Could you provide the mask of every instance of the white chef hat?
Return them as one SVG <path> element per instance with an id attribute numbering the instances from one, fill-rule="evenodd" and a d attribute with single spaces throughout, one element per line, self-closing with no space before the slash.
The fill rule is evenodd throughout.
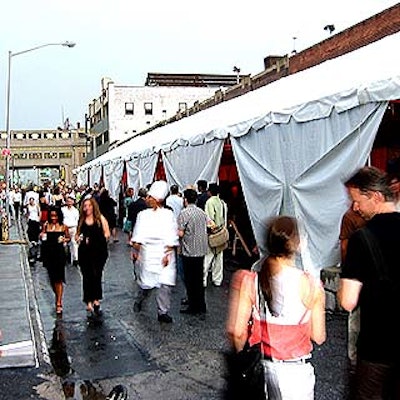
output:
<path id="1" fill-rule="evenodd" d="M 151 186 L 148 192 L 148 196 L 150 196 L 158 200 L 158 201 L 162 201 L 167 197 L 169 190 L 168 183 L 162 180 L 158 180 L 160 181 L 155 181 Z"/>

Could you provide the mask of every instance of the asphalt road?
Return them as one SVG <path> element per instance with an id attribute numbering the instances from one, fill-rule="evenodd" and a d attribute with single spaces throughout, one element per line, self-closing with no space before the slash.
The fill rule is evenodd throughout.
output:
<path id="1" fill-rule="evenodd" d="M 87 319 L 84 303 L 81 299 L 81 276 L 78 267 L 67 266 L 63 318 L 57 318 L 54 311 L 54 299 L 47 278 L 47 273 L 40 263 L 30 268 L 46 346 L 51 365 L 41 364 L 39 370 L 32 368 L 2 370 L 0 376 L 0 399 L 46 399 L 50 400 L 67 399 L 103 399 L 115 384 L 124 384 L 128 389 L 130 399 L 159 399 L 172 400 L 229 399 L 229 378 L 226 366 L 226 356 L 230 351 L 224 328 L 227 309 L 230 274 L 239 267 L 246 266 L 246 262 L 229 259 L 229 251 L 226 255 L 224 282 L 221 287 L 208 286 L 206 290 L 207 314 L 203 316 L 183 315 L 179 313 L 181 298 L 185 296 L 182 283 L 179 279 L 172 295 L 172 324 L 158 323 L 154 293 L 150 297 L 140 313 L 133 312 L 133 299 L 136 289 L 128 248 L 121 233 L 119 243 L 110 243 L 110 256 L 105 269 L 104 284 L 103 317 L 95 319 Z M 347 316 L 341 312 L 327 313 L 327 327 L 328 337 L 326 343 L 314 348 L 313 361 L 316 372 L 316 400 L 342 400 L 348 397 L 348 366 L 346 356 L 346 330 Z"/>

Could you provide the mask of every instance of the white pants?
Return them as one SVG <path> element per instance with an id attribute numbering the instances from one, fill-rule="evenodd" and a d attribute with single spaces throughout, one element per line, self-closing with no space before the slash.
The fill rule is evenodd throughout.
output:
<path id="1" fill-rule="evenodd" d="M 208 247 L 208 251 L 204 258 L 203 281 L 203 286 L 206 287 L 207 285 L 208 274 L 211 269 L 211 275 L 212 281 L 215 285 L 220 286 L 222 282 L 223 278 L 223 251 L 215 253 L 212 248 Z"/>
<path id="2" fill-rule="evenodd" d="M 266 399 L 277 400 L 314 400 L 314 395 L 315 379 L 314 368 L 311 363 L 302 363 L 296 364 L 292 363 L 274 362 L 263 360 L 266 390 Z"/>
<path id="3" fill-rule="evenodd" d="M 71 262 L 79 260 L 78 259 L 78 245 L 75 239 L 75 235 L 76 233 L 77 227 L 70 227 L 68 228 L 69 234 L 71 239 L 69 243 L 68 243 L 71 255 Z"/>

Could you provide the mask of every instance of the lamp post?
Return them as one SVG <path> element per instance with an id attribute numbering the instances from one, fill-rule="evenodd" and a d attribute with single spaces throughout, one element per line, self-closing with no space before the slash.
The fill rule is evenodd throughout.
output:
<path id="1" fill-rule="evenodd" d="M 13 57 L 24 54 L 29 52 L 38 50 L 45 47 L 52 46 L 62 46 L 70 48 L 74 47 L 76 43 L 65 41 L 67 42 L 55 43 L 48 43 L 36 46 L 32 48 L 25 50 L 13 53 L 10 50 L 8 53 L 8 70 L 7 81 L 6 104 L 6 136 L 5 167 L 6 193 L 6 211 L 8 226 L 11 226 L 9 205 L 10 205 L 9 199 L 10 185 L 10 145 L 11 141 L 10 122 L 10 103 L 11 81 L 11 61 Z"/>

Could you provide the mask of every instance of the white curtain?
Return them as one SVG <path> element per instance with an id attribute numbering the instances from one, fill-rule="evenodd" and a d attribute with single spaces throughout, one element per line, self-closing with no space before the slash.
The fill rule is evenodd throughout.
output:
<path id="1" fill-rule="evenodd" d="M 134 197 L 137 198 L 137 195 L 140 188 L 145 186 L 153 182 L 155 172 L 157 164 L 158 158 L 158 153 L 154 153 L 147 156 L 135 158 L 130 160 L 126 161 L 127 175 L 127 183 L 128 187 L 132 187 L 134 190 Z"/>
<path id="2" fill-rule="evenodd" d="M 195 184 L 199 179 L 203 179 L 209 182 L 213 182 L 217 181 L 219 168 L 224 144 L 224 140 L 216 139 L 200 145 L 192 145 L 180 146 L 168 151 L 162 151 L 163 159 L 168 185 L 176 184 L 182 189 L 189 185 Z"/>
<path id="3" fill-rule="evenodd" d="M 109 192 L 110 195 L 118 204 L 119 202 L 120 185 L 121 181 L 123 172 L 124 160 L 117 160 L 115 161 L 111 161 L 104 165 L 104 183 L 105 187 Z"/>
<path id="4" fill-rule="evenodd" d="M 286 124 L 270 124 L 257 131 L 253 129 L 246 135 L 231 138 L 234 153 L 243 190 L 254 232 L 262 254 L 266 253 L 264 244 L 265 224 L 270 217 L 284 214 L 295 216 L 300 223 L 302 236 L 308 238 L 306 246 L 303 242 L 300 260 L 302 267 L 317 275 L 322 268 L 336 264 L 339 260 L 339 230 L 341 218 L 349 204 L 343 183 L 359 168 L 366 163 L 387 104 L 388 103 L 369 103 L 338 114 L 334 109 L 329 118 L 299 123 L 292 119 Z"/>
<path id="5" fill-rule="evenodd" d="M 81 169 L 83 170 L 79 170 L 79 171 L 77 174 L 77 183 L 78 187 L 82 186 L 83 185 L 88 185 L 88 169 Z"/>
<path id="6" fill-rule="evenodd" d="M 89 171 L 89 175 L 90 181 L 89 183 L 91 187 L 93 187 L 95 183 L 100 184 L 100 180 L 102 175 L 102 166 L 101 164 L 97 164 L 90 167 Z"/>

